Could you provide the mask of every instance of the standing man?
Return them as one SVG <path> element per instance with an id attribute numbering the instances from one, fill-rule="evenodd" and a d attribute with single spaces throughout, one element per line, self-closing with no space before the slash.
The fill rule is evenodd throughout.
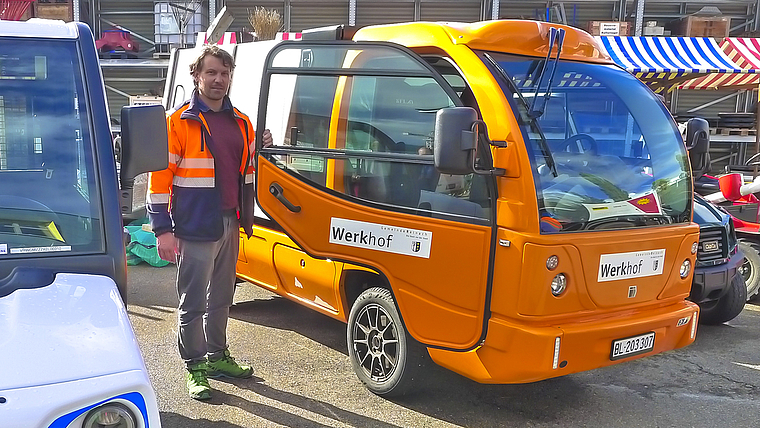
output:
<path id="1" fill-rule="evenodd" d="M 216 46 L 205 46 L 189 70 L 196 84 L 192 97 L 168 117 L 169 163 L 168 169 L 150 174 L 147 204 L 150 222 L 157 239 L 157 246 L 160 258 L 177 263 L 178 273 L 176 284 L 179 300 L 179 323 L 178 336 L 179 352 L 187 367 L 187 385 L 190 397 L 205 401 L 212 396 L 207 377 L 247 378 L 253 374 L 252 367 L 238 364 L 229 353 L 226 335 L 229 308 L 232 304 L 235 285 L 235 268 L 239 246 L 239 227 L 243 228 L 250 238 L 252 234 L 254 207 L 253 165 L 254 129 L 248 117 L 233 107 L 227 94 L 234 65 L 233 56 Z M 271 144 L 271 134 L 266 129 L 262 135 L 265 146 Z"/>

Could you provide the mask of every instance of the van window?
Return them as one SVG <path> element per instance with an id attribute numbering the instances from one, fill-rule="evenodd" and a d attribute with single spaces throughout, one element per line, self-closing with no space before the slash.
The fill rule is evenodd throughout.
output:
<path id="1" fill-rule="evenodd" d="M 266 123 L 273 135 L 275 147 L 282 148 L 275 157 L 280 166 L 296 174 L 301 178 L 364 204 L 379 204 L 385 208 L 429 217 L 446 218 L 479 223 L 490 220 L 492 204 L 487 180 L 481 177 L 442 175 L 435 168 L 433 158 L 433 135 L 437 110 L 457 105 L 424 65 L 387 49 L 346 51 L 345 46 L 305 48 L 298 54 L 291 47 L 274 56 L 269 88 Z M 385 75 L 375 71 L 384 60 L 394 72 L 407 69 L 408 75 Z M 277 72 L 277 67 L 305 69 L 296 73 Z M 352 75 L 345 72 L 346 68 L 371 69 Z M 334 73 L 327 73 L 324 68 L 335 67 Z"/>
<path id="2" fill-rule="evenodd" d="M 321 76 L 281 75 L 272 75 L 267 110 L 267 127 L 272 133 L 274 146 L 321 149 L 327 149 L 332 106 L 338 81 L 337 76 Z M 280 160 L 291 170 L 299 173 L 302 177 L 325 187 L 327 183 L 325 158 L 301 152 L 291 154 L 280 156 Z"/>
<path id="3" fill-rule="evenodd" d="M 378 202 L 413 208 L 420 214 L 435 217 L 453 215 L 488 219 L 490 204 L 485 180 L 473 180 L 472 175 L 456 176 L 438 173 L 432 162 L 435 116 L 438 110 L 456 105 L 433 78 L 356 76 L 349 79 L 350 93 L 348 108 L 341 110 L 340 119 L 345 118 L 347 125 L 344 133 L 338 136 L 338 143 L 343 142 L 348 149 L 423 157 L 415 162 L 402 162 L 377 159 L 355 159 L 346 164 L 348 181 L 345 191 L 354 196 Z"/>
<path id="4" fill-rule="evenodd" d="M 688 169 L 688 159 L 682 139 L 665 108 L 649 90 L 628 73 L 615 67 L 558 60 L 551 88 L 547 91 L 548 77 L 541 76 L 542 60 L 490 52 L 481 54 L 484 59 L 492 58 L 501 70 L 495 69 L 495 75 L 506 95 L 514 101 L 530 156 L 539 204 L 541 233 L 562 233 L 582 230 L 629 229 L 689 222 L 691 218 L 691 181 Z M 546 103 L 543 114 L 534 118 L 528 112 L 534 103 Z"/>
<path id="5" fill-rule="evenodd" d="M 0 258 L 27 257 L 31 254 L 51 256 L 88 252 L 101 252 L 105 249 L 102 237 L 101 210 L 94 171 L 94 155 L 82 75 L 79 63 L 71 60 L 78 57 L 75 42 L 65 41 L 9 40 L 0 44 L 0 79 L 3 83 L 0 93 Z"/>

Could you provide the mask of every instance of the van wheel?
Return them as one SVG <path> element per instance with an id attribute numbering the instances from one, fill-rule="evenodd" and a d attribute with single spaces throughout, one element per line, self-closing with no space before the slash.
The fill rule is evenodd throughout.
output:
<path id="1" fill-rule="evenodd" d="M 760 290 L 760 244 L 750 240 L 740 239 L 738 245 L 745 257 L 745 260 L 740 268 L 740 272 L 747 286 L 747 300 L 752 299 Z"/>
<path id="2" fill-rule="evenodd" d="M 717 325 L 734 319 L 743 310 L 746 300 L 747 288 L 741 275 L 738 274 L 733 277 L 729 290 L 714 304 L 707 309 L 702 309 L 700 317 L 700 322 L 704 324 Z"/>
<path id="3" fill-rule="evenodd" d="M 373 393 L 386 397 L 403 395 L 411 391 L 413 382 L 420 372 L 422 361 L 422 346 L 407 334 L 391 293 L 387 289 L 376 287 L 364 291 L 356 300 L 352 306 L 347 324 L 347 341 L 349 357 L 355 372 L 364 385 Z"/>

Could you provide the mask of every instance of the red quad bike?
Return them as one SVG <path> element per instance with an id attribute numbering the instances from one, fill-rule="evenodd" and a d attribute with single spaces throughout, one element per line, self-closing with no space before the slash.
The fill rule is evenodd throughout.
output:
<path id="1" fill-rule="evenodd" d="M 705 175 L 694 181 L 695 191 L 713 204 L 721 208 L 732 216 L 737 237 L 739 238 L 739 247 L 746 259 L 739 270 L 747 286 L 747 299 L 757 299 L 760 291 L 760 199 L 754 194 L 760 191 L 760 178 L 745 184 L 741 173 L 730 173 L 717 177 Z"/>

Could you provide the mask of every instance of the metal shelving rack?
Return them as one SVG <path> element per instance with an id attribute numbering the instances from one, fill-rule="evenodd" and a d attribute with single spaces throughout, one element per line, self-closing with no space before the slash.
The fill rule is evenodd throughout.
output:
<path id="1" fill-rule="evenodd" d="M 246 11 L 258 6 L 279 10 L 284 19 L 283 31 L 293 31 L 335 23 L 354 23 L 361 25 L 403 20 L 468 20 L 506 18 L 548 19 L 586 29 L 587 21 L 628 21 L 637 26 L 649 20 L 670 20 L 684 17 L 706 6 L 716 7 L 732 18 L 732 35 L 755 32 L 760 35 L 760 0 L 578 0 L 566 1 L 516 0 L 234 0 L 196 0 L 201 15 L 192 24 L 205 30 L 212 16 L 225 5 L 238 15 L 245 15 Z M 108 88 L 112 114 L 119 111 L 122 102 L 127 102 L 128 96 L 155 93 L 165 77 L 168 61 L 163 57 L 167 53 L 156 35 L 156 0 L 72 0 L 75 20 L 87 22 L 98 36 L 103 29 L 118 28 L 129 31 L 133 38 L 143 46 L 138 59 L 124 59 L 104 60 L 102 64 Z M 747 99 L 752 96 L 742 93 L 724 102 L 726 111 L 735 111 L 729 104 L 736 104 L 736 109 L 741 112 L 738 99 Z M 672 100 L 679 107 L 691 102 L 693 97 L 675 93 Z M 247 25 L 247 17 L 237 17 L 229 31 L 238 31 Z M 707 103 L 711 100 L 697 100 L 695 105 L 688 104 L 688 109 Z M 723 104 L 715 104 L 712 109 L 722 108 Z M 195 43 L 185 38 L 184 44 Z M 188 0 L 173 3 L 192 3 Z"/>

